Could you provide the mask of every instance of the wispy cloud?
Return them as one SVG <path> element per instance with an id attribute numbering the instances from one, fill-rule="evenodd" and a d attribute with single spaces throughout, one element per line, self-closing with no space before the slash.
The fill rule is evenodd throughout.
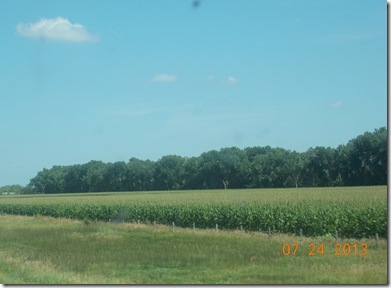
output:
<path id="1" fill-rule="evenodd" d="M 330 107 L 335 108 L 339 108 L 343 106 L 343 102 L 341 101 L 337 101 L 333 103 L 330 105 Z"/>
<path id="2" fill-rule="evenodd" d="M 157 75 L 153 78 L 154 83 L 155 82 L 173 82 L 177 80 L 177 79 L 176 75 L 170 74 L 159 74 Z"/>
<path id="3" fill-rule="evenodd" d="M 229 76 L 225 81 L 225 83 L 229 85 L 233 85 L 237 84 L 238 81 L 236 77 L 232 76 Z"/>
<path id="4" fill-rule="evenodd" d="M 229 76 L 226 78 L 221 79 L 216 79 L 216 77 L 212 75 L 211 75 L 207 77 L 208 81 L 213 82 L 220 85 L 228 86 L 232 86 L 237 84 L 238 83 L 238 79 L 237 78 L 233 76 Z"/>
<path id="5" fill-rule="evenodd" d="M 20 36 L 29 38 L 48 39 L 58 41 L 81 42 L 86 42 L 97 41 L 98 37 L 88 33 L 83 25 L 79 24 L 74 24 L 65 18 L 59 17 L 54 19 L 42 19 L 37 22 L 27 24 L 23 23 L 19 23 L 16 27 L 16 31 Z"/>

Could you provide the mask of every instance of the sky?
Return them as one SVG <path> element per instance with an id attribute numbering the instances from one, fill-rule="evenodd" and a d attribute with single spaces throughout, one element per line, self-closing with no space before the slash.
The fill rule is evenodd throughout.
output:
<path id="1" fill-rule="evenodd" d="M 199 0 L 195 6 L 193 0 L 115 0 L 107 1 L 85 0 L 0 0 L 0 186 L 15 184 L 26 185 L 40 170 L 57 165 L 83 164 L 95 159 L 105 162 L 127 161 L 132 157 L 156 161 L 165 155 L 198 156 L 204 152 L 235 146 L 241 148 L 267 145 L 302 152 L 317 146 L 336 148 L 361 134 L 387 125 L 387 24 L 386 1 L 380 0 Z"/>

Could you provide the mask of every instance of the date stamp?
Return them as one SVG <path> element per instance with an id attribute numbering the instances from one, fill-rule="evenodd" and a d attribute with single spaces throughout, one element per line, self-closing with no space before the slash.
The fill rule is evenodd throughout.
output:
<path id="1" fill-rule="evenodd" d="M 329 255 L 340 256 L 352 256 L 350 255 L 366 256 L 368 253 L 368 245 L 365 243 L 358 244 L 354 243 L 353 244 L 347 243 L 342 244 L 340 243 L 336 243 L 333 248 L 325 248 L 325 244 L 317 244 L 311 243 L 306 247 L 303 248 L 304 245 L 301 245 L 297 243 L 284 243 L 282 246 L 282 254 L 285 256 L 293 256 L 300 255 L 305 256 L 303 255 L 313 256 L 320 255 L 325 256 Z"/>

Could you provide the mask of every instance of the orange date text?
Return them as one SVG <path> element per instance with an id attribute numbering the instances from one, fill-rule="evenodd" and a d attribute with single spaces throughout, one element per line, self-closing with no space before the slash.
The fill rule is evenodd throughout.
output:
<path id="1" fill-rule="evenodd" d="M 340 243 L 336 243 L 333 248 L 325 248 L 325 244 L 317 244 L 311 243 L 307 246 L 305 245 L 301 245 L 297 243 L 284 243 L 281 250 L 283 255 L 286 256 L 304 255 L 313 256 L 319 255 L 326 256 L 324 255 L 344 256 L 357 255 L 366 256 L 368 253 L 368 245 L 365 243 L 358 244 L 354 243 L 346 243 L 342 244 Z"/>

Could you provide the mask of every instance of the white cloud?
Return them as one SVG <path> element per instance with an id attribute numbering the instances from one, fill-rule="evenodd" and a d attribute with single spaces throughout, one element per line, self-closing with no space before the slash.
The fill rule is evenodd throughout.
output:
<path id="1" fill-rule="evenodd" d="M 156 75 L 153 79 L 154 82 L 173 82 L 177 80 L 175 79 L 177 79 L 175 75 L 171 74 L 158 74 L 160 75 Z"/>
<path id="2" fill-rule="evenodd" d="M 20 23 L 16 26 L 16 30 L 19 35 L 24 37 L 33 38 L 40 38 L 53 40 L 60 41 L 81 42 L 92 41 L 97 41 L 98 37 L 90 34 L 86 31 L 85 27 L 80 24 L 73 24 L 66 18 L 59 17 L 54 19 L 42 19 L 37 22 L 28 24 Z"/>
<path id="3" fill-rule="evenodd" d="M 232 86 L 237 84 L 238 83 L 238 79 L 237 78 L 233 76 L 229 76 L 226 78 L 216 78 L 215 76 L 211 75 L 207 78 L 211 83 L 215 83 L 219 85 L 228 86 Z"/>
<path id="4" fill-rule="evenodd" d="M 225 82 L 229 85 L 235 85 L 238 81 L 236 77 L 230 76 L 229 76 Z"/>
<path id="5" fill-rule="evenodd" d="M 332 108 L 338 108 L 342 107 L 343 104 L 342 101 L 337 101 L 333 103 L 330 105 Z"/>

